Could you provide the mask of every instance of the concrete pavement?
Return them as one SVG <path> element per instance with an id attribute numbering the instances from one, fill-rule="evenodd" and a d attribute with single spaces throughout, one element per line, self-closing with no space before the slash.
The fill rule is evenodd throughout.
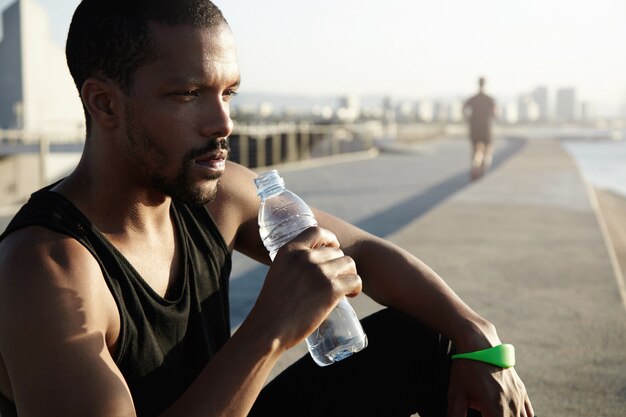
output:
<path id="1" fill-rule="evenodd" d="M 502 340 L 516 345 L 518 363 L 516 369 L 525 382 L 538 416 L 596 416 L 617 417 L 626 414 L 626 315 L 609 254 L 587 188 L 571 158 L 554 140 L 529 141 L 522 151 L 482 180 L 464 189 L 435 210 L 389 238 L 410 250 L 438 271 L 469 305 L 496 324 Z"/>
<path id="2" fill-rule="evenodd" d="M 616 417 L 626 415 L 626 316 L 612 263 L 589 190 L 574 161 L 557 141 L 548 139 L 502 140 L 498 142 L 495 168 L 479 182 L 467 181 L 469 149 L 464 141 L 452 140 L 423 145 L 406 153 L 383 154 L 373 158 L 326 167 L 283 172 L 287 185 L 313 205 L 322 208 L 389 239 L 412 252 L 436 270 L 466 302 L 498 327 L 501 340 L 516 345 L 518 364 L 515 368 L 526 384 L 537 414 L 541 416 L 597 416 Z M 381 307 L 362 295 L 351 301 L 361 318 Z M 307 350 L 301 344 L 286 355 L 277 372 Z M 234 278 L 234 291 L 241 287 L 250 277 L 245 273 Z"/>

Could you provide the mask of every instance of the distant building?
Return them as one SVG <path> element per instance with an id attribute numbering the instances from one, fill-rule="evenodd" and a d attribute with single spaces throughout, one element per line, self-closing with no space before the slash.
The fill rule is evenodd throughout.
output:
<path id="1" fill-rule="evenodd" d="M 432 120 L 435 122 L 446 123 L 459 123 L 464 121 L 463 108 L 463 100 L 455 98 L 453 99 L 440 100 L 433 103 L 433 116 Z"/>
<path id="2" fill-rule="evenodd" d="M 532 95 L 523 95 L 518 98 L 518 117 L 520 122 L 538 122 L 540 115 L 539 105 L 534 99 Z"/>
<path id="3" fill-rule="evenodd" d="M 33 0 L 17 0 L 2 12 L 3 26 L 3 36 L 0 45 L 0 128 L 9 129 L 21 129 L 26 131 L 39 133 L 50 132 L 81 131 L 84 124 L 84 117 L 80 100 L 67 66 L 63 49 L 52 41 L 49 33 L 48 18 L 44 9 Z"/>
<path id="4" fill-rule="evenodd" d="M 337 110 L 337 116 L 342 122 L 346 122 L 350 123 L 356 121 L 361 115 L 361 101 L 360 96 L 353 94 L 341 97 L 339 103 L 339 107 Z"/>
<path id="5" fill-rule="evenodd" d="M 587 101 L 585 101 L 580 103 L 580 112 L 579 116 L 580 120 L 585 121 L 590 121 L 596 118 L 597 115 L 596 112 L 595 106 L 591 103 Z"/>
<path id="6" fill-rule="evenodd" d="M 274 107 L 272 103 L 267 101 L 259 104 L 257 113 L 259 117 L 263 118 L 267 118 L 273 115 L 274 111 Z"/>
<path id="7" fill-rule="evenodd" d="M 536 88 L 531 94 L 531 96 L 538 108 L 538 121 L 544 122 L 549 120 L 550 116 L 549 105 L 548 91 L 546 87 L 541 86 Z"/>
<path id="8" fill-rule="evenodd" d="M 409 122 L 414 121 L 415 117 L 415 107 L 413 102 L 408 100 L 404 100 L 400 102 L 398 102 L 396 114 L 397 112 L 398 121 L 405 122 Z"/>
<path id="9" fill-rule="evenodd" d="M 418 121 L 425 122 L 432 122 L 434 119 L 435 111 L 435 107 L 432 101 L 428 100 L 422 100 L 416 103 L 416 114 Z"/>
<path id="10" fill-rule="evenodd" d="M 384 123 L 395 123 L 396 119 L 396 111 L 394 107 L 393 99 L 389 96 L 382 97 L 382 103 L 381 103 L 383 110 L 383 114 L 382 119 Z"/>
<path id="11" fill-rule="evenodd" d="M 464 118 L 463 111 L 463 100 L 459 99 L 452 99 L 448 104 L 448 121 L 454 123 L 463 122 Z"/>
<path id="12" fill-rule="evenodd" d="M 562 88 L 556 91 L 556 99 L 555 118 L 559 121 L 563 121 L 570 122 L 576 120 L 578 116 L 577 106 L 576 90 L 573 88 Z"/>
<path id="13" fill-rule="evenodd" d="M 449 118 L 449 114 L 450 108 L 449 104 L 443 101 L 436 101 L 434 104 L 434 112 L 433 121 L 438 122 L 448 122 Z"/>
<path id="14" fill-rule="evenodd" d="M 506 123 L 510 124 L 514 124 L 519 122 L 519 107 L 517 102 L 507 102 L 501 106 L 500 113 L 501 115 L 500 120 Z"/>

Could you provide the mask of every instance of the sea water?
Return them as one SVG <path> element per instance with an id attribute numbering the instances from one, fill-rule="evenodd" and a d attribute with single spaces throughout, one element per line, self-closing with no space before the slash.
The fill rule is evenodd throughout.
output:
<path id="1" fill-rule="evenodd" d="M 613 140 L 571 141 L 564 142 L 564 147 L 575 159 L 587 181 L 593 186 L 600 189 L 611 191 L 626 198 L 626 131 L 624 131 L 624 138 Z"/>

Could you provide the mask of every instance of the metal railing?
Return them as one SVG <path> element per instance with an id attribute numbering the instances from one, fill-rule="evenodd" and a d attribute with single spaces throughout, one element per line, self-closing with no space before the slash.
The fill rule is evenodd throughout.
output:
<path id="1" fill-rule="evenodd" d="M 435 135 L 443 131 L 442 127 L 419 125 L 410 125 L 385 123 L 381 121 L 368 121 L 348 124 L 316 124 L 308 122 L 274 123 L 235 123 L 234 130 L 230 138 L 231 150 L 230 159 L 252 169 L 373 149 L 381 139 L 403 140 L 414 140 Z M 61 171 L 69 173 L 73 166 L 68 166 L 68 158 L 61 158 L 62 154 L 80 154 L 84 144 L 84 132 L 77 130 L 64 132 L 60 131 L 45 134 L 15 130 L 0 130 L 0 205 L 16 201 L 21 201 L 37 188 L 55 180 Z"/>
<path id="2" fill-rule="evenodd" d="M 381 123 L 326 125 L 322 125 L 307 123 L 275 123 L 273 124 L 236 124 L 233 133 L 230 137 L 231 154 L 230 159 L 243 165 L 252 168 L 274 165 L 308 159 L 366 150 L 372 148 L 376 140 L 382 137 L 383 132 Z"/>

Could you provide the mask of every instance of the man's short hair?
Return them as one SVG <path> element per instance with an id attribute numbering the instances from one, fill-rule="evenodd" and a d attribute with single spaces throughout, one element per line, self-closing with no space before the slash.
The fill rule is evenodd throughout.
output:
<path id="1" fill-rule="evenodd" d="M 199 28 L 217 27 L 223 24 L 228 24 L 218 7 L 208 0 L 82 0 L 75 11 L 70 26 L 66 46 L 66 60 L 79 94 L 85 81 L 90 77 L 101 75 L 117 83 L 124 93 L 129 93 L 133 83 L 133 76 L 138 68 L 155 60 L 158 56 L 158 52 L 150 34 L 149 22 L 165 24 L 170 26 L 187 25 Z M 90 118 L 85 108 L 88 130 L 88 134 L 90 129 Z"/>

